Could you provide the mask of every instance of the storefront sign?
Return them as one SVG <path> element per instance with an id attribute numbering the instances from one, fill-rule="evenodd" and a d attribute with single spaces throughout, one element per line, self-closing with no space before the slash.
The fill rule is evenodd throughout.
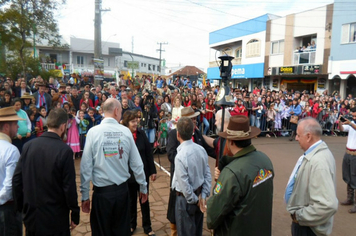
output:
<path id="1" fill-rule="evenodd" d="M 244 78 L 245 76 L 245 68 L 235 68 L 237 69 L 232 69 L 231 74 L 233 79 L 234 78 Z"/>
<path id="2" fill-rule="evenodd" d="M 295 72 L 295 67 L 280 67 L 279 70 L 279 74 L 294 74 Z"/>
<path id="3" fill-rule="evenodd" d="M 233 66 L 231 73 L 231 79 L 237 79 L 258 78 L 263 78 L 264 76 L 264 63 L 259 63 L 255 64 L 237 65 Z M 220 72 L 219 67 L 209 67 L 207 71 L 207 79 L 213 80 L 220 79 Z"/>
<path id="4" fill-rule="evenodd" d="M 326 81 L 326 80 L 322 78 L 318 80 L 318 89 L 325 89 Z"/>
<path id="5" fill-rule="evenodd" d="M 319 74 L 321 69 L 321 66 L 319 65 L 305 65 L 307 66 L 303 66 L 303 74 Z"/>

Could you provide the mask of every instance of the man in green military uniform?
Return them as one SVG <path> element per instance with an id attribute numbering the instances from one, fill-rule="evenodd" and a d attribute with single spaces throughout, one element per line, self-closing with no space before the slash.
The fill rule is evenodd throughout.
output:
<path id="1" fill-rule="evenodd" d="M 223 156 L 220 162 L 222 170 L 214 187 L 213 196 L 207 201 L 207 224 L 209 229 L 214 229 L 216 235 L 232 235 L 236 236 L 241 235 L 245 236 L 254 235 L 264 236 L 271 235 L 272 208 L 273 194 L 273 181 L 274 173 L 273 166 L 269 158 L 264 153 L 257 151 L 255 147 L 251 144 L 251 138 L 255 137 L 261 132 L 258 128 L 249 126 L 249 119 L 244 116 L 231 116 L 226 132 L 219 132 L 219 136 L 226 139 L 226 144 L 229 151 L 229 156 Z"/>

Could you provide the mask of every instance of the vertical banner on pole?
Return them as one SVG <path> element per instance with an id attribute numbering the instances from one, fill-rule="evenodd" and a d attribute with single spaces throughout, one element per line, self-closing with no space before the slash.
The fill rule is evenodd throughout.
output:
<path id="1" fill-rule="evenodd" d="M 93 59 L 94 65 L 94 80 L 103 80 L 104 78 L 104 60 L 102 59 L 95 58 Z"/>

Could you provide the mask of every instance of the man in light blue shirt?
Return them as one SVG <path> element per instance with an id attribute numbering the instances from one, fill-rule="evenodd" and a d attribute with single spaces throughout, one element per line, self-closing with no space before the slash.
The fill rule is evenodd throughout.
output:
<path id="1" fill-rule="evenodd" d="M 0 179 L 0 235 L 7 236 L 15 236 L 22 235 L 22 223 L 21 214 L 14 210 L 12 182 L 12 178 L 18 161 L 20 157 L 19 151 L 11 142 L 11 137 L 15 137 L 17 133 L 18 127 L 17 122 L 22 119 L 17 115 L 15 110 L 13 106 L 5 108 L 0 109 Z"/>
<path id="2" fill-rule="evenodd" d="M 91 222 L 92 235 L 130 235 L 129 196 L 127 181 L 130 177 L 129 166 L 133 172 L 136 180 L 140 187 L 140 199 L 142 203 L 147 202 L 147 185 L 142 161 L 134 141 L 132 134 L 128 128 L 119 124 L 122 110 L 120 102 L 113 98 L 109 98 L 102 106 L 105 118 L 100 124 L 90 129 L 87 135 L 85 146 L 81 163 L 81 180 L 82 208 L 83 212 L 90 213 L 89 187 L 90 179 L 94 186 L 94 189 L 91 216 Z"/>
<path id="3" fill-rule="evenodd" d="M 177 149 L 177 154 L 175 158 L 175 170 L 172 182 L 172 189 L 176 189 L 177 195 L 175 210 L 176 223 L 178 235 L 202 235 L 203 214 L 206 210 L 206 197 L 210 196 L 211 182 L 211 175 L 208 163 L 208 156 L 205 149 L 191 140 L 194 128 L 194 125 L 191 119 L 186 117 L 183 117 L 179 119 L 177 126 L 177 138 L 180 143 Z"/>

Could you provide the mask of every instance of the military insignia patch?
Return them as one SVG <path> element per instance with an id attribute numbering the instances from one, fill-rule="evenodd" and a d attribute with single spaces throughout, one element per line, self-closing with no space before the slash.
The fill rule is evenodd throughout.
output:
<path id="1" fill-rule="evenodd" d="M 273 176 L 272 172 L 269 170 L 264 169 L 260 169 L 260 170 L 254 180 L 252 188 L 253 187 L 255 187 L 259 185 L 267 180 Z"/>
<path id="2" fill-rule="evenodd" d="M 222 186 L 221 182 L 217 182 L 215 187 L 214 190 L 214 194 L 218 194 L 221 190 Z"/>

